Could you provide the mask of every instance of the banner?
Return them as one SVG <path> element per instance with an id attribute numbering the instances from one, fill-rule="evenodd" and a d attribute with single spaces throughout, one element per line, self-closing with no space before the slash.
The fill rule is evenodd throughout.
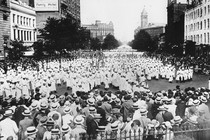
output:
<path id="1" fill-rule="evenodd" d="M 58 11 L 58 0 L 35 0 L 35 10 L 38 11 Z"/>

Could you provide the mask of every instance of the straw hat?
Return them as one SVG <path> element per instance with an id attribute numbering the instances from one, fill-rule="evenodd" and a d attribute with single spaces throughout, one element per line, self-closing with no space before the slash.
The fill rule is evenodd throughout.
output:
<path id="1" fill-rule="evenodd" d="M 147 109 L 145 108 L 141 108 L 140 111 L 141 115 L 144 115 L 148 113 Z"/>
<path id="2" fill-rule="evenodd" d="M 113 132 L 114 131 L 118 130 L 118 124 L 119 123 L 115 122 L 111 124 L 111 128 Z"/>
<path id="3" fill-rule="evenodd" d="M 182 118 L 179 116 L 175 116 L 174 119 L 174 124 L 180 124 L 182 122 Z"/>
<path id="4" fill-rule="evenodd" d="M 9 109 L 10 110 L 6 110 L 4 114 L 4 116 L 9 117 L 7 116 L 12 116 L 13 115 L 13 111 Z"/>
<path id="5" fill-rule="evenodd" d="M 94 119 L 101 119 L 103 117 L 99 114 L 94 114 Z"/>
<path id="6" fill-rule="evenodd" d="M 133 109 L 139 109 L 139 105 L 136 103 L 135 103 L 132 105 Z"/>
<path id="7" fill-rule="evenodd" d="M 200 101 L 203 103 L 206 103 L 207 101 L 206 97 L 202 96 L 201 97 Z"/>
<path id="8" fill-rule="evenodd" d="M 84 122 L 84 118 L 80 115 L 78 116 L 74 119 L 74 123 L 78 125 L 82 125 Z"/>
<path id="9" fill-rule="evenodd" d="M 95 99 L 93 98 L 89 98 L 87 101 L 88 104 L 91 105 L 95 105 Z"/>
<path id="10" fill-rule="evenodd" d="M 52 109 L 57 109 L 58 107 L 58 103 L 52 103 L 51 106 Z"/>
<path id="11" fill-rule="evenodd" d="M 25 134 L 28 136 L 31 135 L 36 134 L 38 130 L 33 126 L 29 126 L 26 130 Z"/>
<path id="12" fill-rule="evenodd" d="M 165 106 L 158 106 L 160 107 L 156 110 L 163 111 L 167 110 Z"/>
<path id="13" fill-rule="evenodd" d="M 55 123 L 54 122 L 52 119 L 48 119 L 45 125 L 48 126 L 54 126 Z"/>
<path id="14" fill-rule="evenodd" d="M 155 102 L 156 103 L 162 103 L 162 101 L 161 97 L 156 97 Z"/>
<path id="15" fill-rule="evenodd" d="M 196 107 L 197 106 L 200 104 L 200 100 L 197 99 L 193 101 L 193 103 Z"/>
<path id="16" fill-rule="evenodd" d="M 42 109 L 47 109 L 48 107 L 47 103 L 45 102 L 41 102 L 40 107 Z"/>
<path id="17" fill-rule="evenodd" d="M 56 129 L 52 129 L 51 132 L 52 135 L 59 135 L 60 133 L 59 129 L 55 128 Z"/>
<path id="18" fill-rule="evenodd" d="M 101 132 L 105 132 L 106 126 L 98 126 L 98 129 L 95 131 Z"/>
<path id="19" fill-rule="evenodd" d="M 63 111 L 65 114 L 69 114 L 71 112 L 71 108 L 67 106 L 68 107 L 65 107 Z"/>
<path id="20" fill-rule="evenodd" d="M 63 125 L 61 131 L 62 133 L 66 133 L 70 131 L 70 129 L 69 125 L 65 124 L 67 125 Z"/>
<path id="21" fill-rule="evenodd" d="M 25 112 L 21 113 L 25 116 L 31 116 L 31 114 L 30 110 L 27 109 L 23 111 Z"/>
<path id="22" fill-rule="evenodd" d="M 96 108 L 94 107 L 90 107 L 89 110 L 90 113 L 95 113 L 96 112 Z"/>

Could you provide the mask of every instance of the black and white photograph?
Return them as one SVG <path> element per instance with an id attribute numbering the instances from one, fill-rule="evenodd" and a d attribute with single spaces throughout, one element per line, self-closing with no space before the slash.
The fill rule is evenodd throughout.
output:
<path id="1" fill-rule="evenodd" d="M 0 0 L 0 140 L 210 140 L 210 0 Z"/>

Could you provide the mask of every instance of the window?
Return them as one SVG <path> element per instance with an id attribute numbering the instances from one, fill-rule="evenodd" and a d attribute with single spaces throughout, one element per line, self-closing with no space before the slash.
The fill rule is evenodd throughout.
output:
<path id="1" fill-rule="evenodd" d="M 200 43 L 202 43 L 202 33 L 200 36 Z"/>
<path id="2" fill-rule="evenodd" d="M 210 42 L 209 36 L 210 38 L 209 33 L 207 33 L 207 39 L 208 43 L 207 41 L 208 45 Z"/>
<path id="3" fill-rule="evenodd" d="M 199 44 L 199 35 L 197 35 L 197 41 Z"/>
<path id="4" fill-rule="evenodd" d="M 26 18 L 24 16 L 23 21 L 23 25 L 25 25 L 26 21 L 25 23 Z"/>
<path id="5" fill-rule="evenodd" d="M 202 17 L 202 8 L 200 8 L 200 17 Z"/>
<path id="6" fill-rule="evenodd" d="M 24 41 L 26 41 L 26 31 L 24 31 Z"/>
<path id="7" fill-rule="evenodd" d="M 204 33 L 204 42 L 206 45 L 206 33 Z"/>
<path id="8" fill-rule="evenodd" d="M 33 19 L 33 28 L 35 25 L 35 19 Z"/>
<path id="9" fill-rule="evenodd" d="M 17 15 L 17 24 L 19 24 L 19 15 Z"/>
<path id="10" fill-rule="evenodd" d="M 210 12 L 210 5 L 208 5 L 208 15 Z"/>
<path id="11" fill-rule="evenodd" d="M 200 30 L 202 30 L 202 20 L 200 23 Z"/>
<path id="12" fill-rule="evenodd" d="M 29 39 L 29 32 L 27 30 L 27 42 Z"/>
<path id="13" fill-rule="evenodd" d="M 206 20 L 204 20 L 204 29 L 206 29 Z"/>
<path id="14" fill-rule="evenodd" d="M 8 20 L 9 14 L 5 12 L 4 14 L 3 12 L 3 20 Z"/>
<path id="15" fill-rule="evenodd" d="M 207 27 L 209 30 L 209 24 L 210 26 L 209 20 L 208 18 L 207 21 Z"/>
<path id="16" fill-rule="evenodd" d="M 21 17 L 20 15 L 20 23 L 22 26 L 23 20 L 22 22 L 23 18 L 22 15 Z"/>
<path id="17" fill-rule="evenodd" d="M 36 41 L 36 32 L 34 32 L 34 41 Z"/>
<path id="18" fill-rule="evenodd" d="M 198 17 L 200 17 L 200 12 L 198 8 Z"/>
<path id="19" fill-rule="evenodd" d="M 14 41 L 16 38 L 16 29 L 13 29 Z"/>
<path id="20" fill-rule="evenodd" d="M 206 8 L 206 7 L 204 7 L 204 15 L 206 15 L 206 11 L 207 13 Z"/>
<path id="21" fill-rule="evenodd" d="M 31 42 L 31 30 L 29 33 L 29 39 Z"/>
<path id="22" fill-rule="evenodd" d="M 31 26 L 31 17 L 29 20 L 29 26 Z"/>
<path id="23" fill-rule="evenodd" d="M 21 39 L 23 42 L 23 30 L 21 30 Z"/>
<path id="24" fill-rule="evenodd" d="M 198 23 L 198 31 L 200 29 L 199 22 Z"/>
<path id="25" fill-rule="evenodd" d="M 17 35 L 17 39 L 20 40 L 20 30 L 18 30 Z"/>
<path id="26" fill-rule="evenodd" d="M 26 24 L 28 27 L 28 18 L 26 18 Z"/>
<path id="27" fill-rule="evenodd" d="M 15 14 L 13 14 L 13 23 L 15 23 Z"/>

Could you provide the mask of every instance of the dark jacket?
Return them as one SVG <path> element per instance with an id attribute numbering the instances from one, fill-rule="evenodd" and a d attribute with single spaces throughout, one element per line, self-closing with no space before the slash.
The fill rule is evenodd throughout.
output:
<path id="1" fill-rule="evenodd" d="M 107 124 L 106 117 L 106 113 L 104 109 L 100 107 L 97 108 L 97 113 L 101 115 L 102 118 L 100 119 L 99 126 L 106 126 Z"/>

